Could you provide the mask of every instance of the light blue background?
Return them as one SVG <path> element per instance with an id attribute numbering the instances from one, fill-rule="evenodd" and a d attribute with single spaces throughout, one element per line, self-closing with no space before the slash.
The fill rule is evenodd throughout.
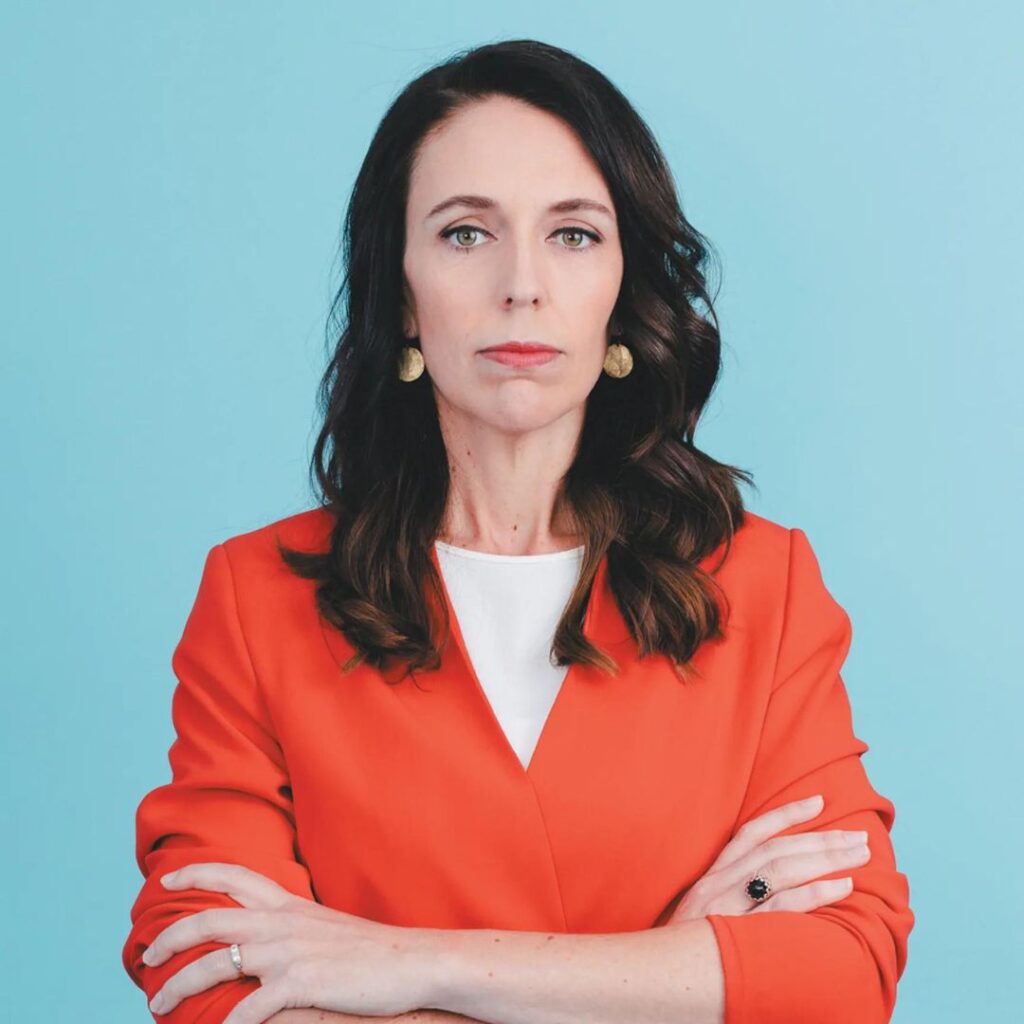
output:
<path id="1" fill-rule="evenodd" d="M 746 493 L 754 511 L 807 531 L 832 591 L 854 620 L 854 643 L 844 671 L 872 783 L 898 807 L 893 838 L 917 918 L 895 1018 L 900 1024 L 1009 1019 L 1019 1010 L 1021 663 L 1022 254 L 1020 5 L 1008 3 L 516 3 L 511 17 L 474 3 L 350 5 L 339 3 L 8 3 L 0 14 L 3 212 L 2 476 L 4 481 L 3 750 L 7 819 L 2 846 L 4 1008 L 12 1021 L 150 1020 L 119 959 L 141 877 L 133 859 L 134 809 L 144 793 L 169 778 L 171 653 L 197 589 L 203 557 L 213 543 L 311 505 L 306 476 L 341 216 L 354 175 L 385 106 L 407 81 L 458 47 L 527 35 L 570 48 L 613 78 L 653 127 L 676 174 L 686 214 L 723 256 L 724 373 L 696 440 L 714 456 L 754 471 L 761 494 Z"/>

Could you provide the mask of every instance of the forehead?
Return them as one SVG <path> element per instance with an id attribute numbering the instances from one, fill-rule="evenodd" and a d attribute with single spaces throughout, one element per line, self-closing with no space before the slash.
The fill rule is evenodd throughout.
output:
<path id="1" fill-rule="evenodd" d="M 418 148 L 410 180 L 410 207 L 427 209 L 450 192 L 479 193 L 492 196 L 500 203 L 511 202 L 515 196 L 547 201 L 567 195 L 585 194 L 610 203 L 610 196 L 602 175 L 591 155 L 570 126 L 556 116 L 511 97 L 492 97 L 467 104 L 429 134 Z"/>

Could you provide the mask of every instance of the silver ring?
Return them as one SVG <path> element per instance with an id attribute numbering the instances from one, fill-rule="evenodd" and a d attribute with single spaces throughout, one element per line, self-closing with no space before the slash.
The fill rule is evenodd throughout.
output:
<path id="1" fill-rule="evenodd" d="M 243 970 L 239 945 L 236 943 L 232 943 L 229 948 L 229 952 L 232 962 L 236 969 L 240 974 L 244 973 Z"/>
<path id="2" fill-rule="evenodd" d="M 772 892 L 772 887 L 770 881 L 761 874 L 755 874 L 746 883 L 744 888 L 747 896 L 755 903 L 761 903 L 768 899 Z"/>

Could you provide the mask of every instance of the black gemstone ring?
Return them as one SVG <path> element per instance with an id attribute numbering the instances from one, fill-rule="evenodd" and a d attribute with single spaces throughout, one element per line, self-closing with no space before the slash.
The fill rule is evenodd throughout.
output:
<path id="1" fill-rule="evenodd" d="M 748 896 L 757 903 L 761 903 L 769 897 L 771 893 L 771 886 L 769 881 L 760 875 L 756 875 L 747 882 L 745 889 Z"/>

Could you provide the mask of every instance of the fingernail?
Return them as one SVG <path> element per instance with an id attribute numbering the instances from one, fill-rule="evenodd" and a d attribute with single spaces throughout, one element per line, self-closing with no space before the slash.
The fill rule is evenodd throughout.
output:
<path id="1" fill-rule="evenodd" d="M 821 794 L 813 796 L 801 801 L 801 805 L 808 807 L 823 805 L 823 798 Z"/>
<path id="2" fill-rule="evenodd" d="M 158 1013 L 162 1012 L 164 1004 L 164 998 L 162 993 L 158 993 L 149 1004 L 151 1011 Z"/>
<path id="3" fill-rule="evenodd" d="M 173 871 L 162 876 L 160 880 L 162 884 L 166 884 L 173 881 L 176 877 L 178 873 L 177 871 Z"/>

